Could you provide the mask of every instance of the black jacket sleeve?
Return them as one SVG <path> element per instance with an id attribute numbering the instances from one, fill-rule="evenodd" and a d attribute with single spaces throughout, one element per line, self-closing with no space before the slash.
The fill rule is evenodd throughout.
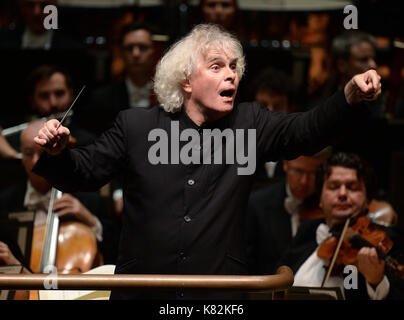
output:
<path id="1" fill-rule="evenodd" d="M 257 131 L 257 151 L 264 156 L 265 161 L 274 161 L 280 158 L 293 159 L 300 155 L 311 155 L 325 147 L 334 143 L 349 133 L 348 129 L 352 128 L 361 121 L 369 117 L 369 110 L 361 105 L 351 106 L 346 101 L 344 93 L 341 89 L 323 103 L 310 111 L 297 113 L 272 112 L 264 108 L 253 108 L 255 115 L 255 120 Z"/>
<path id="2" fill-rule="evenodd" d="M 96 191 L 111 180 L 115 176 L 126 166 L 127 160 L 127 141 L 125 132 L 126 124 L 126 118 L 123 112 L 118 115 L 113 127 L 106 131 L 96 140 L 90 145 L 73 149 L 66 148 L 62 153 L 56 156 L 51 156 L 44 152 L 34 167 L 32 171 L 44 177 L 58 189 L 64 192 L 85 191 Z"/>

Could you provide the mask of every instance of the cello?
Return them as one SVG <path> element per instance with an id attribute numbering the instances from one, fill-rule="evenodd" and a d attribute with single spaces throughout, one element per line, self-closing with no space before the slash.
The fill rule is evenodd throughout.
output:
<path id="1" fill-rule="evenodd" d="M 87 272 L 92 268 L 101 264 L 102 258 L 98 250 L 96 237 L 91 229 L 83 223 L 78 221 L 61 221 L 56 213 L 53 209 L 54 201 L 61 197 L 62 193 L 58 190 L 52 187 L 51 195 L 46 224 L 37 226 L 34 229 L 31 253 L 30 268 L 35 273 L 43 273 L 56 272 L 62 274 L 77 274 Z M 30 299 L 39 299 L 38 291 L 30 291 Z"/>

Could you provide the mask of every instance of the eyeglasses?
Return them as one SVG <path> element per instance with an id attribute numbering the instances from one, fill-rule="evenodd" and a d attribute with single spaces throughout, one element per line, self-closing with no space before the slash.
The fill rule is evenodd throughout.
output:
<path id="1" fill-rule="evenodd" d="M 302 169 L 289 166 L 288 165 L 287 171 L 299 178 L 301 178 L 305 175 L 307 175 L 308 178 L 313 179 L 314 179 L 316 175 L 316 171 L 310 171 L 302 170 Z"/>

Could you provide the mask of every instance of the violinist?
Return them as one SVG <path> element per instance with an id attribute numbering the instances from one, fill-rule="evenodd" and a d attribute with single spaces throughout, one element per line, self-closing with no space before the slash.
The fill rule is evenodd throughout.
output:
<path id="1" fill-rule="evenodd" d="M 319 205 L 325 214 L 325 219 L 309 220 L 302 223 L 289 251 L 284 256 L 279 263 L 289 265 L 295 273 L 295 279 L 294 286 L 324 287 L 341 287 L 346 299 L 370 299 L 374 300 L 389 299 L 402 299 L 404 295 L 403 280 L 386 267 L 386 263 L 378 253 L 383 247 L 382 243 L 374 246 L 370 244 L 357 248 L 357 253 L 353 263 L 358 271 L 358 289 L 344 290 L 344 280 L 341 268 L 336 268 L 337 272 L 333 272 L 326 283 L 323 283 L 331 260 L 319 256 L 319 250 L 325 241 L 332 237 L 334 230 L 340 230 L 348 218 L 354 220 L 366 215 L 368 211 L 369 199 L 372 199 L 375 186 L 370 168 L 355 154 L 339 152 L 332 155 L 321 166 L 316 179 L 316 187 L 320 195 Z M 403 251 L 400 237 L 392 228 L 385 228 L 386 232 L 393 241 L 394 247 L 388 252 L 393 256 Z"/>
<path id="2" fill-rule="evenodd" d="M 296 233 L 304 213 L 304 209 L 311 203 L 315 197 L 315 174 L 318 167 L 330 154 L 331 148 L 329 147 L 312 156 L 301 156 L 295 159 L 283 161 L 283 169 L 285 173 L 285 177 L 280 180 L 252 193 L 249 200 L 248 211 L 248 224 L 247 235 L 249 243 L 249 266 L 251 274 L 274 274 L 276 271 L 276 263 L 286 251 Z M 316 210 L 316 206 L 312 206 L 312 213 L 315 214 L 320 210 Z"/>

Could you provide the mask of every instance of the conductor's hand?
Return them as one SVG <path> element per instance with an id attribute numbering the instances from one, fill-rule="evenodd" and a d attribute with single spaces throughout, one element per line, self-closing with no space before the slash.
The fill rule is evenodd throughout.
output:
<path id="1" fill-rule="evenodd" d="M 381 86 L 380 77 L 375 70 L 370 70 L 364 73 L 356 75 L 345 85 L 344 91 L 347 102 L 351 105 L 360 103 L 364 101 L 372 101 L 377 99 L 381 92 Z"/>
<path id="2" fill-rule="evenodd" d="M 46 122 L 43 126 L 38 132 L 37 136 L 34 137 L 34 141 L 44 149 L 48 153 L 52 155 L 56 155 L 60 154 L 67 145 L 69 141 L 70 132 L 68 128 L 61 126 L 56 130 L 56 129 L 59 124 L 59 120 L 53 119 Z"/>

